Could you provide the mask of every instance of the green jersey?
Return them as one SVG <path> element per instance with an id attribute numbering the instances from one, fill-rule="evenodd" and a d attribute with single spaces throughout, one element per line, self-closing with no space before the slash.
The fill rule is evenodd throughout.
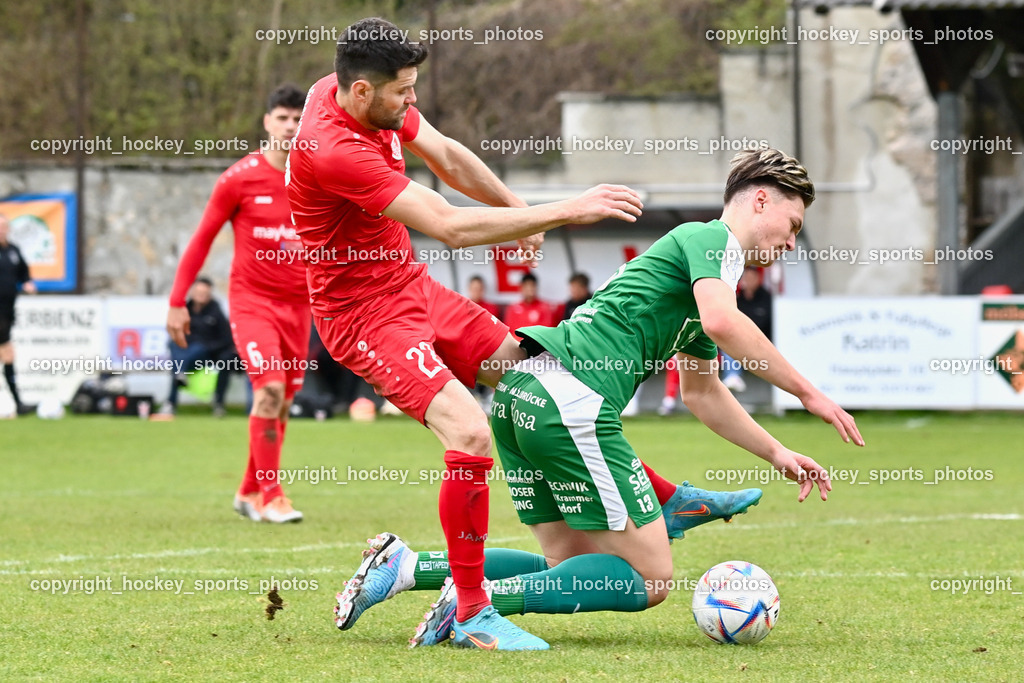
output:
<path id="1" fill-rule="evenodd" d="M 717 220 L 708 223 L 697 222 L 682 224 L 654 243 L 646 252 L 620 267 L 571 318 L 555 327 L 532 326 L 517 330 L 519 334 L 535 341 L 557 358 L 574 376 L 603 397 L 620 413 L 643 382 L 677 352 L 683 352 L 701 359 L 715 359 L 718 349 L 703 330 L 692 288 L 698 279 L 709 277 L 723 279 L 733 290 L 737 286 L 745 264 L 742 248 L 724 222 Z"/>

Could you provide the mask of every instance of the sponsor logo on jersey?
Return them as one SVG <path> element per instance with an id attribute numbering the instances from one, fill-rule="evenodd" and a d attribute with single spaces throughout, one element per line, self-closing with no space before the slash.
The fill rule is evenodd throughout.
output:
<path id="1" fill-rule="evenodd" d="M 273 204 L 273 196 L 255 196 L 254 199 L 254 203 L 259 205 L 260 204 Z"/>
<path id="2" fill-rule="evenodd" d="M 391 141 L 392 155 L 395 160 L 400 160 L 403 158 L 401 142 L 397 134 L 393 134 Z"/>
<path id="3" fill-rule="evenodd" d="M 276 227 L 253 226 L 253 237 L 260 239 L 265 239 L 277 241 L 286 240 L 300 240 L 295 227 L 281 225 Z"/>

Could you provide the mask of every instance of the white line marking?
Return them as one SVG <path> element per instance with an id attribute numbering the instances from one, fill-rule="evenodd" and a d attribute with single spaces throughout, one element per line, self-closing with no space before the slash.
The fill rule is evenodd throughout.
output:
<path id="1" fill-rule="evenodd" d="M 137 560 L 225 555 L 240 555 L 258 553 L 299 553 L 364 547 L 364 543 L 347 542 L 343 543 L 323 543 L 281 548 L 272 548 L 264 546 L 251 548 L 225 548 L 211 547 L 100 556 L 86 555 L 64 555 L 38 560 L 7 560 L 0 564 L 8 567 L 30 565 L 60 565 L 87 561 L 108 562 L 122 560 Z M 840 518 L 822 521 L 799 521 L 762 524 L 741 523 L 736 524 L 707 526 L 701 533 L 712 533 L 773 530 L 795 528 L 845 526 L 869 526 L 889 524 L 932 524 L 953 521 L 1022 521 L 1024 517 L 1018 513 L 976 513 L 921 517 L 913 516 L 870 519 Z M 58 573 L 58 567 L 44 567 L 34 569 L 10 569 L 0 570 L 0 576 L 52 574 Z M 517 535 L 505 537 L 489 538 L 487 542 L 488 547 L 498 547 L 502 544 L 532 539 L 533 535 Z M 176 569 L 162 568 L 158 570 L 145 569 L 147 573 L 154 571 L 161 573 L 175 572 L 200 574 L 218 570 Z M 444 547 L 443 539 L 427 540 L 420 547 Z M 325 568 L 315 571 L 323 573 L 346 573 L 348 569 Z M 291 569 L 293 573 L 303 572 L 315 573 L 308 569 Z M 97 572 L 78 569 L 75 573 L 84 574 Z M 237 574 L 242 573 L 237 569 L 224 570 Z M 128 574 L 132 572 L 116 572 Z"/>

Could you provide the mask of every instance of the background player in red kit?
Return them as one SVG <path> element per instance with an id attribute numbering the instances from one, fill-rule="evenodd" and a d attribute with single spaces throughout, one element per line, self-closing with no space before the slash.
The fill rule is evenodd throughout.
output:
<path id="1" fill-rule="evenodd" d="M 609 217 L 634 222 L 643 207 L 636 192 L 624 186 L 601 185 L 569 200 L 528 207 L 469 150 L 435 130 L 413 106 L 418 67 L 428 55 L 425 46 L 408 42 L 395 25 L 375 18 L 362 20 L 344 30 L 336 52 L 335 73 L 320 79 L 310 90 L 288 161 L 287 184 L 294 222 L 306 250 L 321 257 L 307 262 L 313 318 L 325 346 L 334 358 L 368 380 L 388 401 L 432 430 L 445 448 L 446 473 L 441 485 L 439 511 L 458 599 L 456 621 L 479 636 L 476 644 L 485 649 L 534 649 L 537 640 L 500 616 L 493 609 L 483 588 L 484 552 L 489 510 L 487 476 L 493 465 L 489 424 L 468 388 L 478 380 L 493 387 L 504 371 L 526 356 L 503 323 L 467 299 L 443 287 L 427 275 L 426 264 L 416 263 L 406 225 L 455 248 L 517 240 L 527 250 L 540 245 L 540 233 L 567 223 L 590 224 Z M 389 584 L 372 576 L 398 572 L 401 557 L 414 557 L 382 544 L 372 548 L 338 599 L 336 624 L 347 630 L 367 607 L 389 597 Z M 442 181 L 488 207 L 452 207 L 442 196 L 404 176 L 403 147 L 422 158 Z M 650 472 L 653 485 L 671 497 L 678 487 Z"/>
<path id="2" fill-rule="evenodd" d="M 171 293 L 167 327 L 173 341 L 183 348 L 190 321 L 184 298 L 206 258 L 215 237 L 227 220 L 233 224 L 234 250 L 229 288 L 230 320 L 235 345 L 245 364 L 255 393 L 249 420 L 249 463 L 234 502 L 235 511 L 251 520 L 280 523 L 301 521 L 302 513 L 294 509 L 278 482 L 281 450 L 292 397 L 302 387 L 311 321 L 301 244 L 293 226 L 283 177 L 289 146 L 297 128 L 305 96 L 296 86 L 283 85 L 270 94 L 264 126 L 269 136 L 260 153 L 254 152 L 232 165 L 218 180 L 199 225 L 181 259 Z"/>

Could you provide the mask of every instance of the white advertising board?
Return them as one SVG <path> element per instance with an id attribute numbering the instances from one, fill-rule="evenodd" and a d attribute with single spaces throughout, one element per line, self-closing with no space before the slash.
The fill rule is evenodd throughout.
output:
<path id="1" fill-rule="evenodd" d="M 975 377 L 971 372 L 956 371 L 952 362 L 976 358 L 978 297 L 855 298 L 823 297 L 806 300 L 776 297 L 774 312 L 775 343 L 783 355 L 805 376 L 828 396 L 846 408 L 914 408 L 965 409 L 975 407 Z M 801 409 L 799 401 L 788 393 L 775 389 L 774 399 L 778 408 Z"/>

